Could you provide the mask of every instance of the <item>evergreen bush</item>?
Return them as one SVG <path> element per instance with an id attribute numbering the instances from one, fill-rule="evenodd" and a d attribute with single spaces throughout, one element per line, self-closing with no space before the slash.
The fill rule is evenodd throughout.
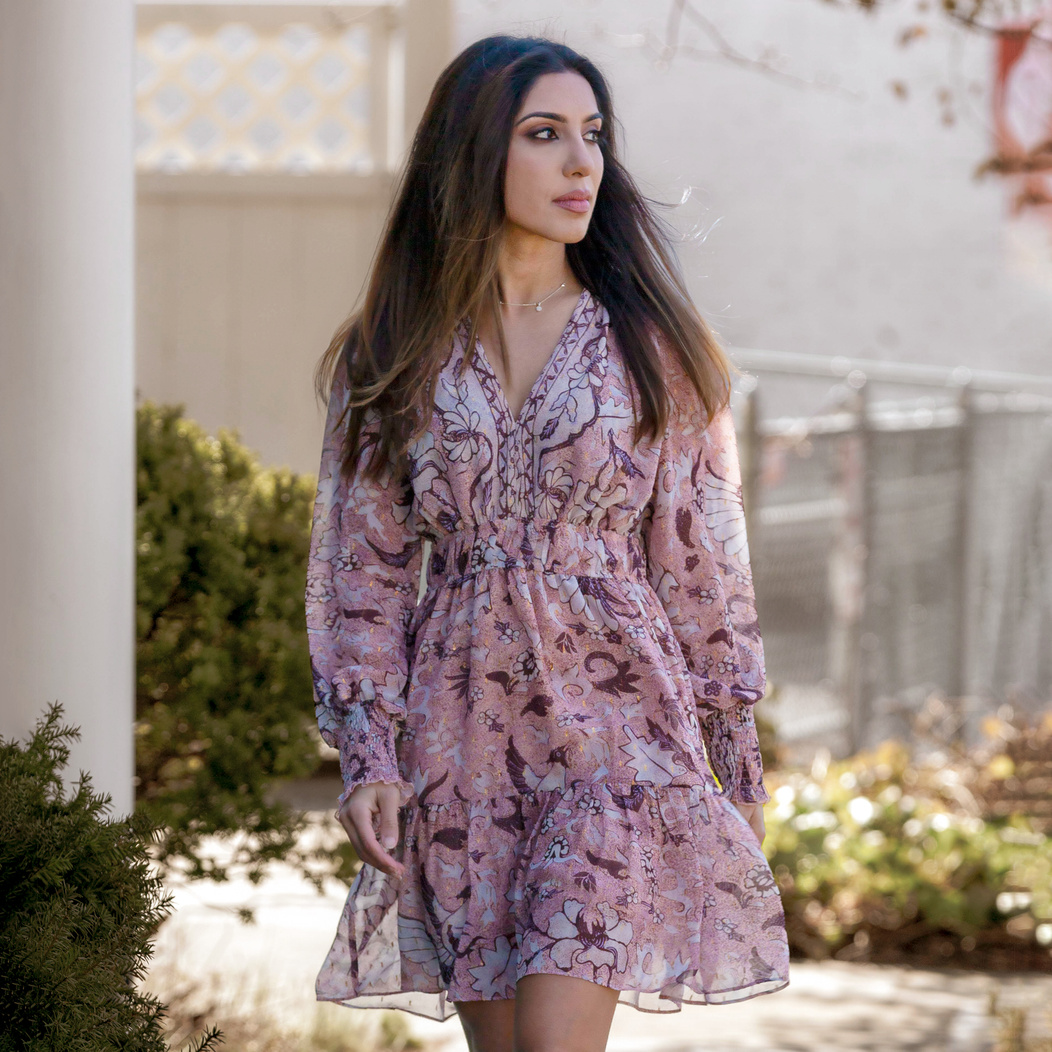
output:
<path id="1" fill-rule="evenodd" d="M 76 730 L 61 724 L 61 707 L 52 704 L 25 745 L 0 738 L 0 930 L 0 1051 L 5 1052 L 112 1052 L 162 1052 L 166 1047 L 163 1025 L 165 1005 L 136 988 L 152 951 L 151 938 L 171 907 L 151 866 L 146 849 L 153 831 L 142 813 L 120 821 L 107 818 L 110 798 L 95 793 L 86 774 L 68 795 L 60 779 L 69 757 L 68 740 L 79 736 Z M 216 1047 L 218 1032 L 211 1030 L 194 1047 L 199 1051 Z"/>
<path id="2" fill-rule="evenodd" d="M 315 481 L 283 469 L 264 469 L 231 432 L 212 437 L 182 415 L 183 406 L 159 406 L 146 402 L 138 410 L 137 546 L 137 659 L 136 740 L 138 805 L 161 830 L 157 857 L 164 866 L 185 859 L 189 877 L 225 878 L 227 867 L 201 852 L 202 836 L 244 834 L 234 861 L 247 865 L 254 880 L 270 858 L 296 859 L 295 842 L 302 819 L 271 796 L 276 780 L 308 776 L 319 763 L 302 595 Z"/>

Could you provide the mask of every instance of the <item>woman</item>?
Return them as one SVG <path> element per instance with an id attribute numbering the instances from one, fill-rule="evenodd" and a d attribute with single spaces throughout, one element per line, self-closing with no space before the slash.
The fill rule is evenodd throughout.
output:
<path id="1" fill-rule="evenodd" d="M 361 309 L 336 335 L 319 372 L 320 391 L 332 382 L 309 565 L 308 624 L 320 728 L 340 753 L 345 788 L 338 815 L 362 861 L 318 986 L 318 997 L 360 1007 L 393 1007 L 444 1020 L 457 1011 L 474 1052 L 603 1048 L 618 999 L 646 1011 L 678 1011 L 682 1003 L 725 1003 L 781 988 L 788 980 L 782 905 L 761 847 L 766 799 L 752 708 L 765 691 L 762 647 L 756 624 L 725 357 L 690 302 L 663 234 L 617 157 L 610 92 L 596 67 L 571 49 L 539 38 L 492 37 L 471 45 L 442 73 L 419 127 Z M 424 538 L 433 543 L 422 601 L 417 602 Z"/>

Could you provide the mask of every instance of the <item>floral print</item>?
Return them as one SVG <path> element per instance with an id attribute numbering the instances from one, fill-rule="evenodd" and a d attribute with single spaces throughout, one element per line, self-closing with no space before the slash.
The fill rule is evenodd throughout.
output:
<path id="1" fill-rule="evenodd" d="M 658 343 L 675 407 L 661 440 L 633 443 L 632 380 L 602 305 L 586 290 L 516 420 L 480 343 L 470 348 L 462 328 L 440 373 L 431 428 L 411 447 L 409 479 L 341 477 L 339 424 L 348 393 L 342 364 L 330 397 L 308 567 L 307 619 L 318 721 L 324 739 L 339 750 L 345 798 L 358 785 L 381 781 L 399 786 L 401 880 L 364 863 L 353 882 L 333 946 L 318 977 L 317 997 L 359 1007 L 399 1008 L 441 1020 L 454 1014 L 454 1001 L 513 997 L 517 979 L 531 973 L 568 974 L 620 990 L 620 1000 L 645 1011 L 676 1011 L 685 1003 L 725 1003 L 778 989 L 789 980 L 782 906 L 765 856 L 734 802 L 766 802 L 753 710 L 765 687 L 762 643 L 756 622 L 735 437 L 729 409 L 705 422 L 686 376 Z M 363 438 L 375 442 L 377 420 L 370 416 Z M 432 541 L 424 568 L 423 539 Z"/>

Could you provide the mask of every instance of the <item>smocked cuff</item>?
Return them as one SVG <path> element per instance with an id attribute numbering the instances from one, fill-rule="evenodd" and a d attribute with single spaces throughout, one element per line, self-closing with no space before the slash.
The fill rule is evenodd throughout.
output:
<path id="1" fill-rule="evenodd" d="M 770 801 L 771 797 L 761 779 L 758 783 L 752 783 L 746 780 L 740 781 L 726 797 L 734 803 L 751 803 L 764 804 Z"/>
<path id="2" fill-rule="evenodd" d="M 763 767 L 752 703 L 740 702 L 733 707 L 704 710 L 699 705 L 699 715 L 708 761 L 721 787 L 722 794 L 732 802 L 753 803 L 767 803 L 771 798 L 763 782 Z"/>
<path id="3" fill-rule="evenodd" d="M 396 749 L 396 725 L 374 709 L 365 726 L 346 723 L 334 729 L 333 744 L 339 750 L 341 771 L 344 787 L 337 804 L 341 807 L 353 791 L 361 785 L 377 783 L 396 784 L 399 788 L 401 806 L 408 803 L 414 795 L 414 788 L 401 776 Z"/>

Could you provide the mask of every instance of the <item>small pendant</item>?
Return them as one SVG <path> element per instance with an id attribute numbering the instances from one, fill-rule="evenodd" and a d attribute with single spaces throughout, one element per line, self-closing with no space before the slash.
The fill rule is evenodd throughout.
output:
<path id="1" fill-rule="evenodd" d="M 537 303 L 536 308 L 537 313 L 542 311 L 542 307 L 541 303 Z"/>

